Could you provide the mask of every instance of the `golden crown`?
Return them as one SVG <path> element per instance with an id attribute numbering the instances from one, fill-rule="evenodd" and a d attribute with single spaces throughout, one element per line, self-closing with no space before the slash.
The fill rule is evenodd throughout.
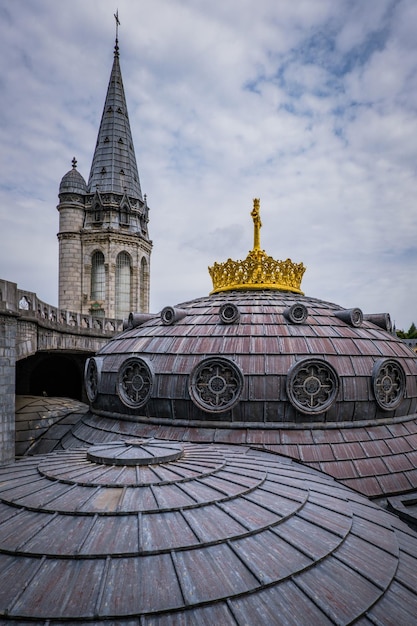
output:
<path id="1" fill-rule="evenodd" d="M 224 263 L 215 262 L 213 266 L 208 268 L 213 284 L 211 294 L 229 290 L 246 289 L 271 289 L 294 292 L 304 295 L 300 288 L 303 275 L 306 269 L 303 263 L 295 264 L 289 259 L 282 261 L 278 261 L 269 256 L 260 248 L 260 229 L 262 225 L 260 217 L 260 199 L 254 199 L 251 215 L 254 223 L 254 246 L 244 261 L 234 261 L 230 258 Z"/>

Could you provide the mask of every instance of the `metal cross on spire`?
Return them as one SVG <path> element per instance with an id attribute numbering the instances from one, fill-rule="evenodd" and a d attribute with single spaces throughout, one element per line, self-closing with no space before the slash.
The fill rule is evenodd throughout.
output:
<path id="1" fill-rule="evenodd" d="M 118 28 L 120 24 L 120 21 L 118 15 L 118 8 L 116 12 L 114 15 L 114 17 L 116 21 L 116 32 L 115 49 L 115 53 L 118 57 L 119 46 L 118 48 Z"/>

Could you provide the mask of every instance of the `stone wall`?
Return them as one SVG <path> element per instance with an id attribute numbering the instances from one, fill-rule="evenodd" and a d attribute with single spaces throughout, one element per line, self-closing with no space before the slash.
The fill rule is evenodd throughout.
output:
<path id="1" fill-rule="evenodd" d="M 12 314 L 3 314 L 0 318 L 0 463 L 8 462 L 14 459 L 15 441 L 15 378 L 16 348 L 17 318 Z"/>
<path id="2" fill-rule="evenodd" d="M 49 305 L 38 299 L 35 293 L 18 289 L 16 284 L 0 279 L 0 464 L 13 460 L 15 452 L 15 408 L 16 362 L 37 353 L 40 350 L 48 352 L 58 351 L 62 353 L 94 353 L 116 333 L 122 331 L 123 321 L 105 318 L 99 319 L 89 315 L 63 310 Z"/>
<path id="3" fill-rule="evenodd" d="M 84 207 L 80 200 L 79 196 L 72 197 L 67 193 L 64 200 L 58 206 L 60 221 L 58 237 L 59 243 L 59 308 L 65 309 L 81 311 L 83 286 L 81 280 L 82 251 L 80 231 L 82 230 L 84 217 Z"/>

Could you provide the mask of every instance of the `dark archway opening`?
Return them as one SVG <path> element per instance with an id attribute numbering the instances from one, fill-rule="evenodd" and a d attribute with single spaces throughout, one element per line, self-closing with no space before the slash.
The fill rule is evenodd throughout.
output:
<path id="1" fill-rule="evenodd" d="M 39 353 L 29 358 L 17 363 L 16 372 L 16 393 L 18 394 L 54 397 L 67 397 L 85 402 L 85 397 L 83 381 L 83 372 L 86 355 Z"/>
<path id="2" fill-rule="evenodd" d="M 73 360 L 67 357 L 55 355 L 50 355 L 41 361 L 35 369 L 32 374 L 30 382 L 30 394 L 37 395 L 43 395 L 61 397 L 69 397 L 75 399 L 81 400 L 81 378 L 80 373 L 76 364 Z"/>

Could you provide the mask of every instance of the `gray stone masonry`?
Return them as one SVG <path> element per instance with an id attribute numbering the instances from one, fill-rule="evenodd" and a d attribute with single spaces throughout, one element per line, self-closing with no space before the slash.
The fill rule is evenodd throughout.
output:
<path id="1" fill-rule="evenodd" d="M 17 286 L 13 283 L 7 283 L 1 282 L 0 289 L 0 405 L 0 464 L 13 461 L 15 453 L 15 377 L 17 320 L 18 312 L 14 309 L 16 300 Z"/>
<path id="2" fill-rule="evenodd" d="M 107 318 L 98 319 L 90 315 L 60 309 L 47 304 L 38 299 L 35 293 L 18 289 L 16 284 L 0 279 L 0 465 L 12 461 L 15 456 L 15 412 L 16 362 L 34 354 L 39 350 L 48 352 L 52 351 L 94 353 L 116 333 L 122 331 L 122 320 Z"/>

